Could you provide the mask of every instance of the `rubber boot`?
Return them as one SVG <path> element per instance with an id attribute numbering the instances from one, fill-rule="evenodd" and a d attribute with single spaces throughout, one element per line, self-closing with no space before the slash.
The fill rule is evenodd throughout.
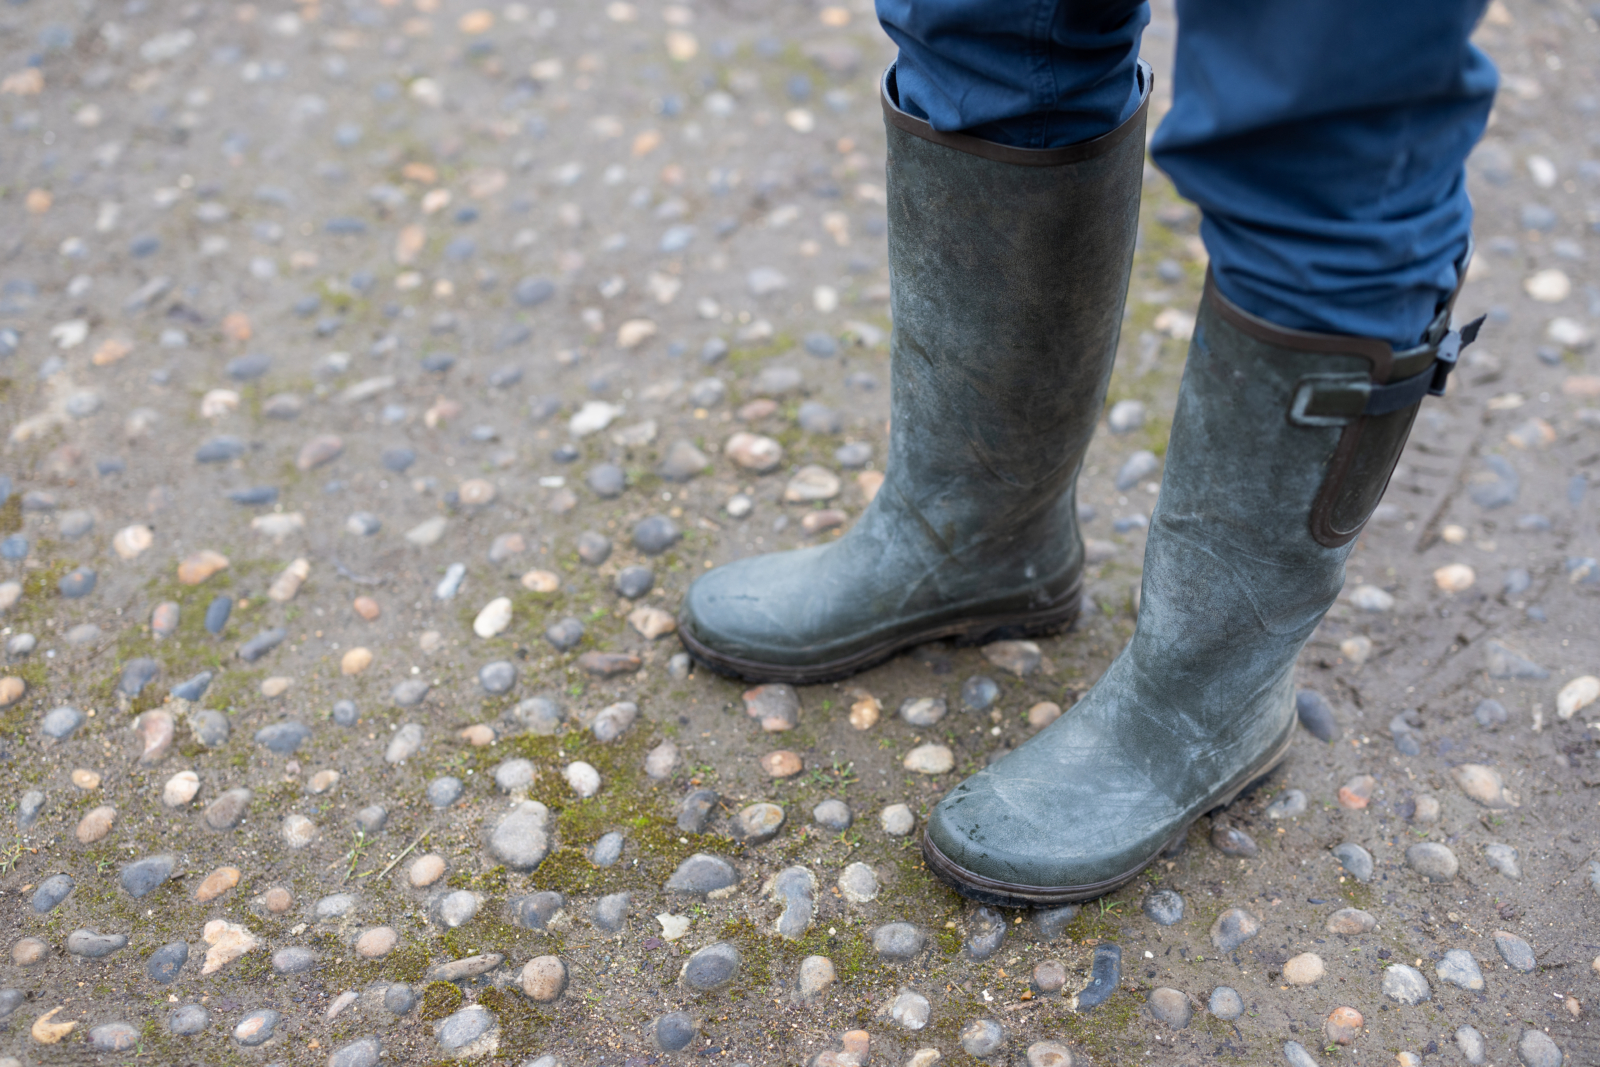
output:
<path id="1" fill-rule="evenodd" d="M 957 786 L 935 807 L 924 830 L 923 848 L 930 870 L 971 898 L 1002 905 L 1058 904 L 1096 898 L 1135 876 L 1200 816 L 1227 803 L 1285 756 L 1294 729 L 1293 676 L 1297 655 L 1341 590 L 1353 540 L 1381 498 L 1424 394 L 1442 388 L 1461 344 L 1475 336 L 1478 322 L 1457 333 L 1448 330 L 1451 299 L 1443 303 L 1421 346 L 1396 353 L 1386 341 L 1284 330 L 1248 314 L 1222 297 L 1208 278 L 1178 398 L 1159 498 L 1148 530 L 1137 628 L 1128 646 L 1076 706 L 1018 748 Z"/>
<path id="2" fill-rule="evenodd" d="M 1075 622 L 1081 599 L 1082 542 L 1076 523 L 1075 480 L 1101 410 L 1116 348 L 1133 254 L 1143 170 L 1146 106 L 1099 139 L 1054 150 L 1018 149 L 934 129 L 896 107 L 892 67 L 881 84 L 887 131 L 888 236 L 892 310 L 891 429 L 884 483 L 850 532 L 832 543 L 739 560 L 701 576 L 686 595 L 678 629 L 690 654 L 715 671 L 757 681 L 815 683 L 846 677 L 912 646 L 940 638 L 971 642 L 1063 629 Z M 1139 70 L 1146 104 L 1152 82 L 1148 66 Z"/>

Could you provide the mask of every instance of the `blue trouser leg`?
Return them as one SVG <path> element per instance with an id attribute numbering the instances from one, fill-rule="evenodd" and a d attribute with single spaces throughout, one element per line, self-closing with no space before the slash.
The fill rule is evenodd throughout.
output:
<path id="1" fill-rule="evenodd" d="M 1150 147 L 1156 162 L 1203 212 L 1202 232 L 1220 291 L 1240 306 L 1281 326 L 1386 339 L 1398 347 L 1412 346 L 1456 282 L 1456 264 L 1466 247 L 1472 212 L 1464 184 L 1463 160 L 1484 130 L 1497 81 L 1493 65 L 1468 37 L 1487 0 L 1411 4 L 1363 0 L 1287 4 L 1253 0 L 1180 0 L 1173 103 Z M 1052 147 L 1098 136 L 1131 113 L 1137 40 L 1148 16 L 1144 5 L 1102 1 L 1070 6 L 1031 0 L 878 0 L 879 17 L 902 50 L 896 67 L 902 105 L 935 126 L 1024 147 Z"/>

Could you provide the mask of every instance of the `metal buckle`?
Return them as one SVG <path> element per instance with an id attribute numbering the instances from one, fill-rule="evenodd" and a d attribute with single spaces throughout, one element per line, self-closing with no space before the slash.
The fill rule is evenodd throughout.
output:
<path id="1" fill-rule="evenodd" d="M 1288 417 L 1292 424 L 1310 427 L 1343 427 L 1362 415 L 1372 388 L 1371 382 L 1363 378 L 1349 375 L 1310 375 L 1297 382 Z M 1323 409 L 1319 411 L 1312 410 L 1314 405 Z M 1338 401 L 1341 394 L 1347 399 Z"/>

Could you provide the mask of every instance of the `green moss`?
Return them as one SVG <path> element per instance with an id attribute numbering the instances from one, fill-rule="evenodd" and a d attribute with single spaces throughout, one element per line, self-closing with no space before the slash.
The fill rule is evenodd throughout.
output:
<path id="1" fill-rule="evenodd" d="M 477 1002 L 494 1015 L 500 1027 L 500 1044 L 502 1049 L 523 1051 L 533 1048 L 546 1039 L 558 1021 L 554 1014 L 537 1008 L 519 992 L 508 989 L 493 987 L 480 992 Z"/>
<path id="2" fill-rule="evenodd" d="M 458 1010 L 464 998 L 460 989 L 451 983 L 440 981 L 429 982 L 424 990 L 421 1000 L 420 1015 L 423 1020 L 434 1021 L 444 1018 Z"/>
<path id="3" fill-rule="evenodd" d="M 897 973 L 878 959 L 863 931 L 855 926 L 834 927 L 835 933 L 814 927 L 801 937 L 793 940 L 764 932 L 749 919 L 740 917 L 726 921 L 718 932 L 719 939 L 734 944 L 740 951 L 742 984 L 757 987 L 778 981 L 787 982 L 798 970 L 800 963 L 808 956 L 825 956 L 833 962 L 837 981 L 864 989 L 893 984 L 899 979 Z"/>
<path id="4" fill-rule="evenodd" d="M 1073 1042 L 1081 1046 L 1089 1053 L 1092 1063 L 1124 1063 L 1128 1057 L 1124 1045 L 1140 1039 L 1143 1002 L 1138 995 L 1119 989 L 1106 1002 L 1090 1010 L 1060 1016 L 1057 1023 Z"/>
<path id="5" fill-rule="evenodd" d="M 13 492 L 0 507 L 0 533 L 13 533 L 22 529 L 23 522 L 22 518 L 21 495 Z"/>
<path id="6" fill-rule="evenodd" d="M 430 966 L 430 955 L 426 944 L 412 943 L 398 947 L 386 956 L 383 961 L 383 972 L 394 980 L 410 983 L 421 981 Z"/>

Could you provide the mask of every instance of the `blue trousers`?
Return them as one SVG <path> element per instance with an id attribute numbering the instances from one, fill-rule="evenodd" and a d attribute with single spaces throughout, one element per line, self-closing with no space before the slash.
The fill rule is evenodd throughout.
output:
<path id="1" fill-rule="evenodd" d="M 1413 346 L 1457 281 L 1457 265 L 1468 244 L 1472 213 L 1464 181 L 1464 160 L 1485 129 L 1498 79 L 1492 63 L 1468 38 L 1488 0 L 1176 0 L 1178 24 L 1172 106 L 1149 145 L 1154 161 L 1202 212 L 1201 232 L 1220 291 L 1244 309 L 1284 327 L 1385 339 L 1397 347 Z M 1139 104 L 1134 65 L 1150 9 L 1144 0 L 876 0 L 879 19 L 900 50 L 896 65 L 899 106 L 942 131 L 960 131 L 1017 147 L 1052 148 L 1100 136 L 1130 116 Z"/>

